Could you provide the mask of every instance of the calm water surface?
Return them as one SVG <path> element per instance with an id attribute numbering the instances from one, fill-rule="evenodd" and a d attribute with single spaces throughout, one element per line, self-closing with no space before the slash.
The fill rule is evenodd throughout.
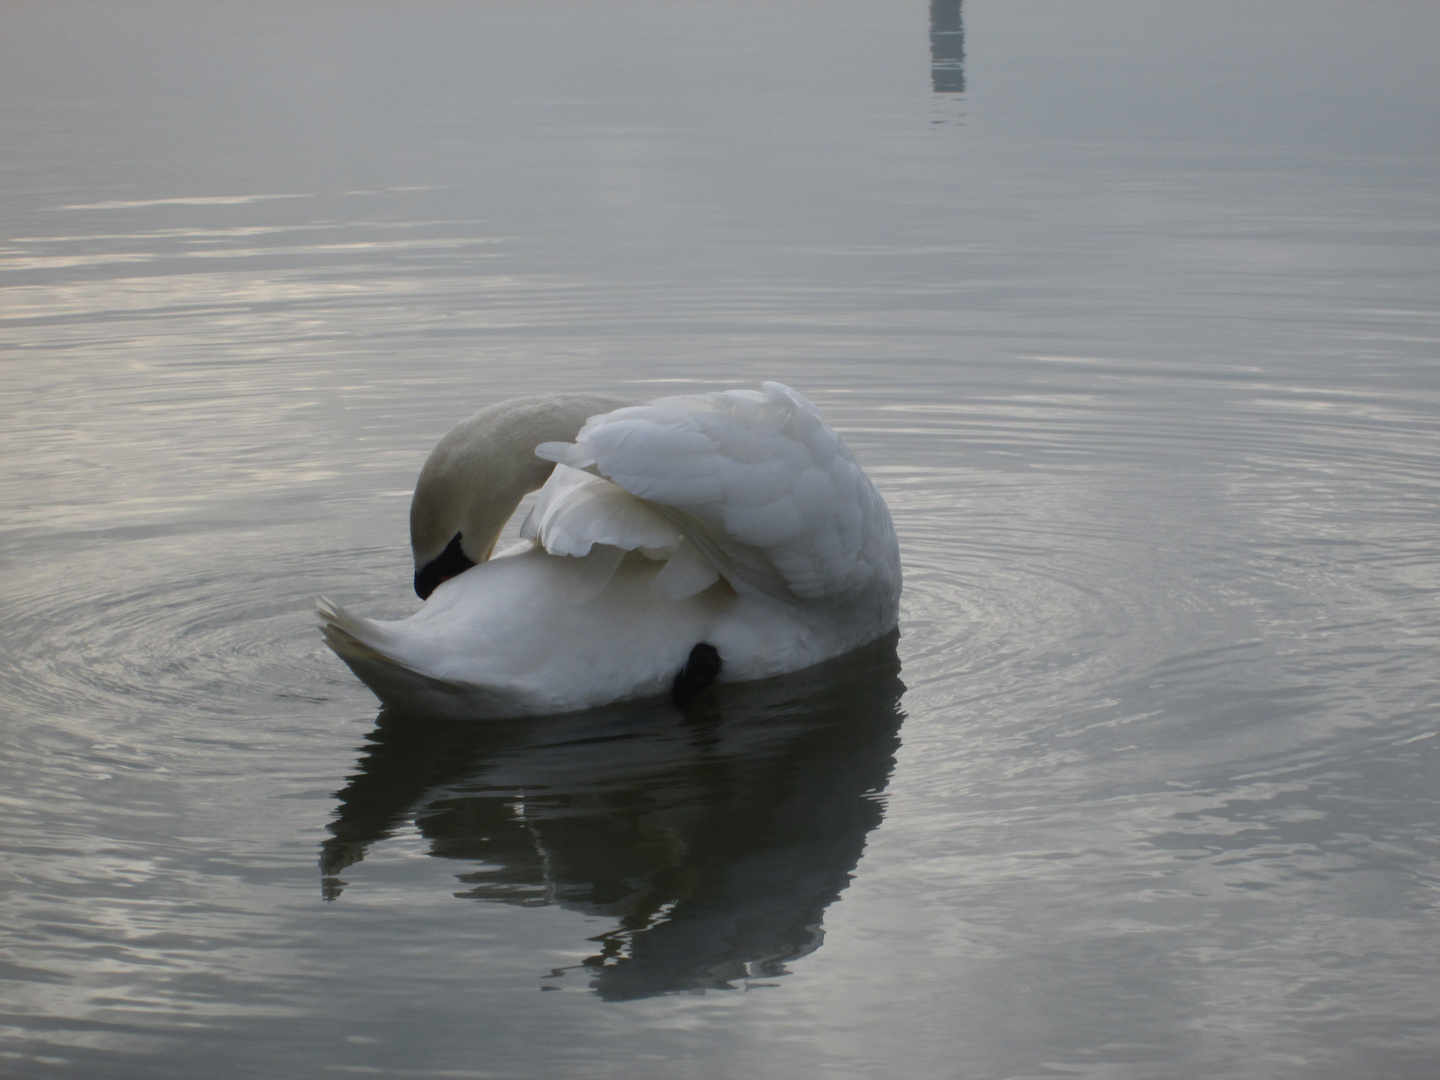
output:
<path id="1" fill-rule="evenodd" d="M 97 5 L 61 1 L 0 8 L 0 1073 L 22 1077 L 430 1075 L 457 1077 L 1427 1077 L 1440 1054 L 1440 462 L 1440 9 L 1433 4 L 908 2 Z M 850 442 L 895 511 L 907 576 L 900 637 L 834 668 L 717 695 L 687 716 L 653 703 L 517 724 L 396 722 L 321 644 L 310 609 L 316 593 L 381 616 L 413 611 L 405 516 L 417 469 L 438 435 L 473 409 L 514 394 L 580 387 L 644 396 L 771 378 L 802 388 Z"/>

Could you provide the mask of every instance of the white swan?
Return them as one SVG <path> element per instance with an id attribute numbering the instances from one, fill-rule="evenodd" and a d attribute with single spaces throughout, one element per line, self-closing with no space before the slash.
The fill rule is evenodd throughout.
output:
<path id="1" fill-rule="evenodd" d="M 670 693 L 681 703 L 713 681 L 747 681 L 802 669 L 874 641 L 897 626 L 901 573 L 896 534 L 885 502 L 814 406 L 788 386 L 766 382 L 761 389 L 669 397 L 634 407 L 591 394 L 523 398 L 489 407 L 457 426 L 435 448 L 421 472 L 410 511 L 417 591 L 427 603 L 404 621 L 371 621 L 320 598 L 317 603 L 327 644 L 387 703 L 455 715 L 496 717 L 569 711 L 621 700 Z M 515 547 L 491 557 L 497 537 L 525 492 L 542 488 Z"/>

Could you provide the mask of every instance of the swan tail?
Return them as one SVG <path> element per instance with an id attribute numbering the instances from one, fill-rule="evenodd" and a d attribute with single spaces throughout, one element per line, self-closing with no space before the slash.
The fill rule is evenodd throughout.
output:
<path id="1" fill-rule="evenodd" d="M 504 696 L 484 687 L 451 682 L 420 671 L 395 655 L 385 628 L 368 619 L 356 615 L 321 596 L 315 603 L 321 620 L 320 629 L 326 643 L 390 710 L 431 718 L 466 719 L 515 715 L 518 711 Z"/>
<path id="2" fill-rule="evenodd" d="M 388 707 L 416 706 L 435 715 L 446 715 L 454 711 L 449 706 L 456 688 L 416 670 L 392 653 L 384 629 L 371 620 L 358 616 L 323 596 L 315 600 L 322 635 L 326 644 Z"/>
<path id="3" fill-rule="evenodd" d="M 344 660 L 353 655 L 369 660 L 376 659 L 401 667 L 409 667 L 390 650 L 389 634 L 372 620 L 356 615 L 323 596 L 316 599 L 316 611 L 320 618 L 320 628 L 327 644 Z"/>

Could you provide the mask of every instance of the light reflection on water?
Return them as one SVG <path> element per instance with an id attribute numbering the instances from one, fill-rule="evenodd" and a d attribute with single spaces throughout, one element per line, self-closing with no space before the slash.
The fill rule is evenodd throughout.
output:
<path id="1" fill-rule="evenodd" d="M 0 15 L 34 49 L 6 60 L 0 252 L 0 663 L 4 1069 L 20 1075 L 310 1075 L 330 1068 L 632 1077 L 834 1070 L 840 1075 L 1427 1075 L 1437 1049 L 1436 875 L 1440 429 L 1433 109 L 1428 7 L 1248 6 L 1244 35 L 1219 6 L 1146 9 L 1108 3 L 971 5 L 925 4 L 767 7 L 763 31 L 727 7 L 502 5 L 397 16 L 381 6 L 297 11 L 286 42 L 259 15 L 174 8 L 56 23 L 38 7 Z M 821 685 L 737 688 L 692 717 L 644 707 L 482 730 L 396 725 L 320 644 L 309 611 L 317 592 L 381 615 L 412 611 L 404 510 L 419 461 L 457 417 L 510 394 L 583 387 L 647 396 L 765 379 L 790 381 L 818 402 L 886 494 L 901 534 L 906 580 L 899 662 Z M 1365 94 L 1332 80 L 1339 43 Z"/>

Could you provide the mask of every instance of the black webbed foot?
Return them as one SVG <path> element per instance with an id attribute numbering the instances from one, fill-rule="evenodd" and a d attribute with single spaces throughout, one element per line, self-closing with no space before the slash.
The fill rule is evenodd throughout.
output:
<path id="1" fill-rule="evenodd" d="M 693 648 L 683 669 L 677 674 L 672 687 L 672 699 L 676 705 L 682 707 L 716 680 L 721 670 L 722 662 L 717 649 L 712 645 L 702 642 Z"/>

